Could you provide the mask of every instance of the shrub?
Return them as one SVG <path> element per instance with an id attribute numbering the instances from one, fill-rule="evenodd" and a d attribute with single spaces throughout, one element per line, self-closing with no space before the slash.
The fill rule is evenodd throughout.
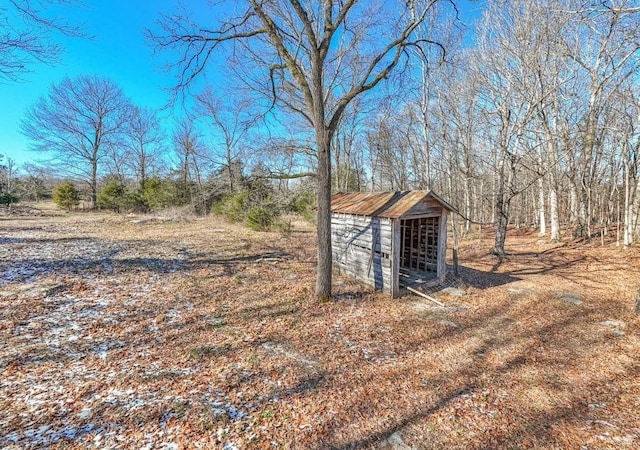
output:
<path id="1" fill-rule="evenodd" d="M 261 205 L 260 206 L 254 207 L 249 210 L 247 214 L 246 223 L 247 227 L 255 231 L 269 231 L 275 220 L 279 217 L 279 210 L 273 206 Z"/>
<path id="2" fill-rule="evenodd" d="M 146 204 L 140 189 L 132 192 L 126 192 L 123 198 L 122 202 L 123 210 L 130 211 L 146 213 L 149 209 Z"/>
<path id="3" fill-rule="evenodd" d="M 314 217 L 314 210 L 316 202 L 315 195 L 313 191 L 303 191 L 296 194 L 289 202 L 287 206 L 289 211 L 299 214 L 307 220 L 312 221 Z"/>
<path id="4" fill-rule="evenodd" d="M 8 192 L 4 192 L 6 193 L 0 193 L 0 205 L 10 205 L 19 201 L 18 197 L 12 193 Z"/>
<path id="5" fill-rule="evenodd" d="M 248 192 L 244 191 L 241 192 L 227 195 L 222 197 L 223 198 L 212 206 L 212 211 L 215 215 L 224 216 L 229 222 L 234 223 L 243 221 L 247 212 L 248 204 Z"/>
<path id="6" fill-rule="evenodd" d="M 151 210 L 157 210 L 166 208 L 172 205 L 173 199 L 173 190 L 171 185 L 157 177 L 153 177 L 145 180 L 140 190 L 140 195 L 143 203 Z"/>
<path id="7" fill-rule="evenodd" d="M 272 228 L 277 231 L 283 236 L 287 237 L 291 235 L 293 228 L 290 220 L 278 219 L 273 223 Z"/>
<path id="8" fill-rule="evenodd" d="M 109 209 L 119 213 L 122 207 L 123 208 L 125 201 L 125 187 L 120 183 L 116 181 L 109 181 L 97 196 L 97 206 L 101 209 Z"/>
<path id="9" fill-rule="evenodd" d="M 55 204 L 70 211 L 73 207 L 78 205 L 80 200 L 79 198 L 79 194 L 73 183 L 69 180 L 65 180 L 54 188 L 53 193 L 53 200 Z"/>

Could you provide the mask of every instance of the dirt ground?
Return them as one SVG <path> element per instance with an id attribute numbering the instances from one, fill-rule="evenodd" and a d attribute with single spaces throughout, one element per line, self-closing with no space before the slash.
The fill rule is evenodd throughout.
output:
<path id="1" fill-rule="evenodd" d="M 507 240 L 508 257 L 500 259 L 490 255 L 491 234 L 480 232 L 462 241 L 460 258 L 465 295 L 433 294 L 448 306 L 441 308 L 413 295 L 393 300 L 343 277 L 335 277 L 335 302 L 321 305 L 314 300 L 315 253 L 313 229 L 297 221 L 291 235 L 252 232 L 213 218 L 179 220 L 95 214 L 61 214 L 0 218 L 0 448 L 137 448 L 144 449 L 227 448 L 353 449 L 357 448 L 424 449 L 506 449 L 533 448 L 574 449 L 640 448 L 640 318 L 632 311 L 640 282 L 640 248 L 621 249 L 612 242 L 588 244 L 548 244 L 531 233 L 512 231 Z"/>

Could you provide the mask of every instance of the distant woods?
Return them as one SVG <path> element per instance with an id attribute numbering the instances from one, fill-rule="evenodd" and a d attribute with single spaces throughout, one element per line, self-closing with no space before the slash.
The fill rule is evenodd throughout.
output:
<path id="1" fill-rule="evenodd" d="M 537 229 L 542 239 L 556 240 L 591 237 L 606 233 L 628 246 L 640 240 L 640 93 L 638 77 L 640 58 L 640 9 L 633 0 L 586 2 L 575 0 L 489 0 L 470 44 L 465 36 L 465 27 L 450 2 L 434 2 L 411 33 L 414 40 L 439 44 L 417 47 L 404 40 L 399 61 L 383 59 L 401 69 L 384 74 L 381 87 L 368 96 L 356 96 L 341 104 L 339 100 L 363 66 L 367 52 L 354 56 L 348 72 L 323 73 L 323 81 L 333 87 L 325 96 L 337 116 L 331 122 L 329 167 L 323 170 L 334 191 L 434 189 L 460 211 L 457 222 L 463 234 L 488 225 L 495 230 L 494 253 L 504 253 L 507 226 Z M 278 49 L 261 52 L 248 41 L 239 41 L 233 52 L 223 53 L 229 65 L 214 68 L 224 73 L 229 90 L 211 85 L 197 88 L 182 119 L 171 121 L 161 113 L 133 105 L 114 82 L 98 77 L 82 77 L 60 81 L 28 112 L 22 129 L 33 141 L 34 147 L 48 153 L 59 166 L 13 169 L 10 184 L 18 197 L 39 198 L 51 192 L 47 176 L 72 177 L 92 204 L 116 210 L 149 210 L 174 205 L 188 205 L 201 214 L 213 210 L 232 215 L 239 204 L 248 205 L 243 218 L 262 201 L 285 209 L 317 189 L 318 153 L 317 128 L 298 82 L 310 73 L 288 73 Z M 298 22 L 286 2 L 276 2 L 294 25 Z M 381 37 L 391 38 L 400 25 L 377 30 Z M 182 72 L 184 84 L 205 67 L 198 67 L 192 72 Z M 251 73 L 240 57 L 252 56 Z M 345 67 L 346 59 L 333 59 L 336 68 Z M 365 32 L 354 26 L 354 40 Z M 259 62 L 269 59 L 275 64 L 259 67 Z M 6 180 L 7 158 L 2 161 Z"/>

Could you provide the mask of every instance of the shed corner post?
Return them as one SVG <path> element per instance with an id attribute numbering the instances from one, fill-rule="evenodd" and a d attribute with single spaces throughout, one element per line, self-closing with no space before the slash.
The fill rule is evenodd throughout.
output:
<path id="1" fill-rule="evenodd" d="M 392 250 L 391 259 L 391 297 L 396 298 L 400 296 L 400 260 L 401 232 L 400 219 L 396 218 L 392 220 L 392 245 L 391 252 Z"/>

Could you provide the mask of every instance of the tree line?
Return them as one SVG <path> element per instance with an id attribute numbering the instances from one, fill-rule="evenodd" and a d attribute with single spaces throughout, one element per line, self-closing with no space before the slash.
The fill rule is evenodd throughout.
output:
<path id="1" fill-rule="evenodd" d="M 423 68 L 423 77 L 413 76 L 415 95 L 398 108 L 382 109 L 372 126 L 367 126 L 363 140 L 354 146 L 356 157 L 349 164 L 356 166 L 368 158 L 371 189 L 434 188 L 456 205 L 463 219 L 463 230 L 468 231 L 473 223 L 496 225 L 495 254 L 503 254 L 507 225 L 536 227 L 541 235 L 555 241 L 565 238 L 591 238 L 594 234 L 614 231 L 625 246 L 640 238 L 640 180 L 639 87 L 640 9 L 634 1 L 621 0 L 601 2 L 491 0 L 475 30 L 476 42 L 470 46 L 459 45 L 444 64 Z"/>
<path id="2" fill-rule="evenodd" d="M 495 232 L 494 254 L 504 254 L 508 226 L 534 227 L 548 240 L 589 239 L 596 233 L 614 233 L 624 246 L 640 239 L 640 102 L 638 72 L 640 41 L 640 8 L 631 0 L 588 2 L 580 0 L 488 0 L 470 42 L 455 2 L 446 0 L 382 2 L 336 1 L 302 3 L 296 0 L 223 2 L 211 6 L 219 26 L 204 25 L 181 14 L 166 16 L 147 34 L 156 47 L 175 57 L 176 93 L 190 98 L 190 108 L 166 135 L 157 112 L 133 107 L 114 83 L 96 76 L 64 80 L 27 113 L 22 129 L 40 149 L 52 152 L 88 186 L 94 205 L 107 182 L 142 189 L 150 178 L 171 187 L 169 198 L 190 203 L 198 212 L 209 212 L 213 204 L 232 212 L 242 198 L 228 199 L 252 184 L 266 186 L 287 204 L 293 197 L 286 193 L 316 192 L 318 233 L 318 298 L 329 298 L 331 289 L 330 196 L 334 191 L 433 189 L 457 207 L 462 233 L 490 225 Z M 206 70 L 222 74 L 230 92 L 212 85 L 191 93 Z M 211 138 L 204 138 L 203 130 L 214 131 Z"/>

